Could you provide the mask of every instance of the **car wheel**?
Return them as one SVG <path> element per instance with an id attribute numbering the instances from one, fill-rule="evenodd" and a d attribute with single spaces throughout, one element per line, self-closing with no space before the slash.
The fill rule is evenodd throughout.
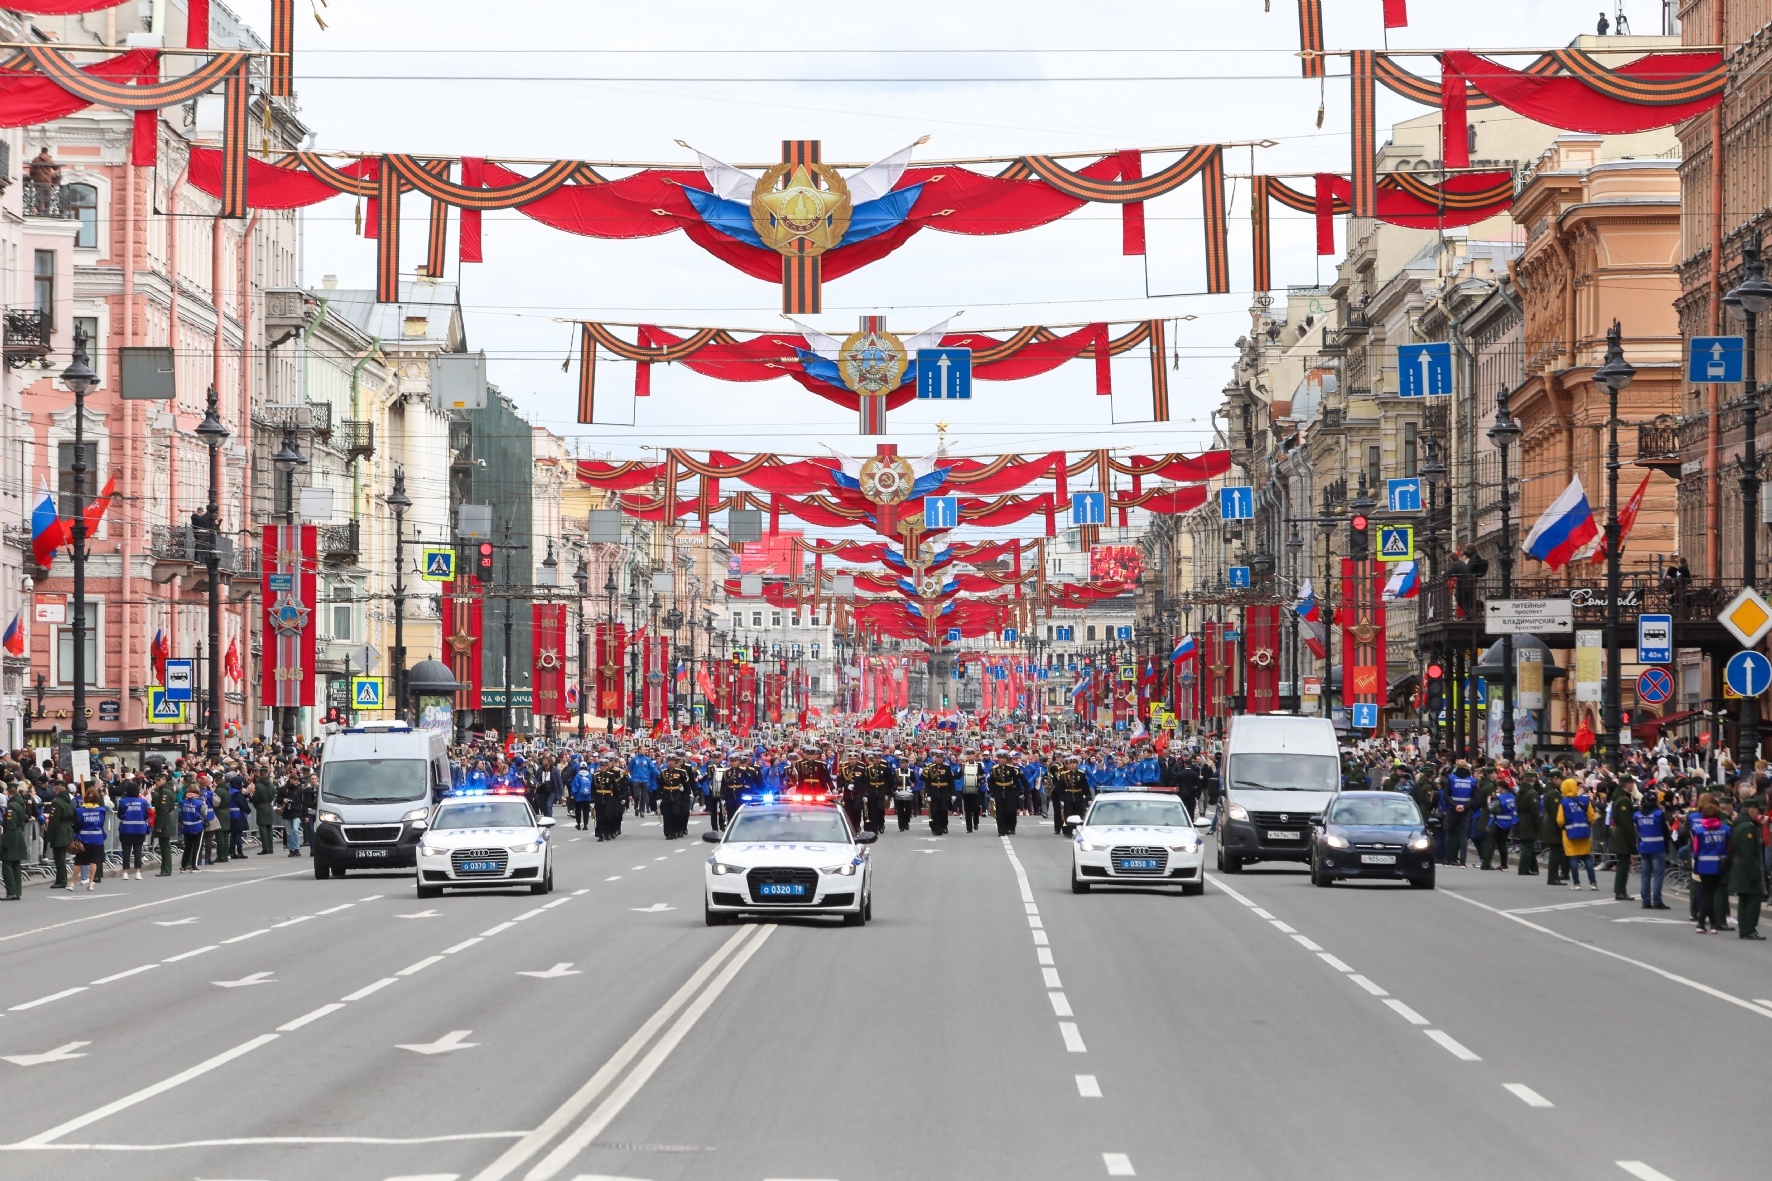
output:
<path id="1" fill-rule="evenodd" d="M 864 911 L 859 909 L 852 913 L 845 913 L 841 916 L 844 926 L 857 927 L 864 925 L 866 921 L 866 916 Z"/>
<path id="2" fill-rule="evenodd" d="M 330 876 L 329 867 L 326 863 L 316 858 L 313 863 L 313 869 L 314 877 L 318 880 L 325 880 Z"/>
<path id="3" fill-rule="evenodd" d="M 1431 890 L 1435 888 L 1435 876 L 1431 873 L 1424 877 L 1409 879 L 1409 883 L 1412 888 Z"/>
<path id="4" fill-rule="evenodd" d="M 344 866 L 340 865 L 335 865 L 331 867 L 331 877 L 335 879 L 343 879 L 346 875 L 346 870 Z"/>
<path id="5" fill-rule="evenodd" d="M 1221 862 L 1220 867 L 1226 874 L 1236 874 L 1242 871 L 1244 864 L 1244 859 L 1239 855 L 1221 852 Z"/>
<path id="6" fill-rule="evenodd" d="M 441 887 L 419 885 L 416 889 L 416 897 L 422 900 L 439 898 L 442 892 Z"/>
<path id="7" fill-rule="evenodd" d="M 863 914 L 864 921 L 872 921 L 872 902 L 871 891 L 864 897 Z"/>
<path id="8" fill-rule="evenodd" d="M 1203 882 L 1184 883 L 1182 889 L 1182 896 L 1199 896 L 1203 894 L 1204 888 L 1204 883 Z"/>
<path id="9" fill-rule="evenodd" d="M 731 921 L 731 916 L 716 913 L 712 911 L 711 906 L 704 901 L 704 913 L 706 925 L 710 927 L 725 925 Z"/>
<path id="10" fill-rule="evenodd" d="M 1091 884 L 1083 881 L 1074 875 L 1071 882 L 1071 892 L 1074 894 L 1087 894 L 1091 892 Z"/>
<path id="11" fill-rule="evenodd" d="M 1311 870 L 1311 880 L 1313 885 L 1325 888 L 1331 886 L 1334 880 L 1333 876 L 1324 872 L 1313 862 Z"/>

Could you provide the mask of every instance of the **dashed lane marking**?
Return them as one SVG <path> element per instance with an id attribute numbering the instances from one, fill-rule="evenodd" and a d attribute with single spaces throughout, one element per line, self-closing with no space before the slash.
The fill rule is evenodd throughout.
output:
<path id="1" fill-rule="evenodd" d="M 10 1007 L 9 1011 L 14 1012 L 26 1010 L 57 1001 L 87 990 L 87 986 L 77 986 L 71 988 Z"/>
<path id="2" fill-rule="evenodd" d="M 1102 1097 L 1102 1092 L 1096 1076 L 1091 1074 L 1079 1074 L 1075 1076 L 1079 1097 L 1096 1098 Z"/>
<path id="3" fill-rule="evenodd" d="M 330 915 L 353 907 L 356 903 L 346 903 L 316 912 L 319 915 Z"/>
<path id="4" fill-rule="evenodd" d="M 1036 948 L 1037 962 L 1042 965 L 1052 965 L 1054 962 L 1052 952 L 1049 946 Z"/>
<path id="5" fill-rule="evenodd" d="M 384 988 L 397 982 L 397 977 L 385 977 L 341 998 L 345 1002 L 353 1002 L 363 999 Z"/>
<path id="6" fill-rule="evenodd" d="M 1389 995 L 1387 991 L 1363 975 L 1355 973 L 1347 977 L 1370 994 L 1379 997 L 1385 997 Z"/>
<path id="7" fill-rule="evenodd" d="M 1354 969 L 1336 956 L 1326 952 L 1318 952 L 1318 957 L 1338 971 L 1345 973 L 1352 973 Z"/>
<path id="8" fill-rule="evenodd" d="M 1428 1020 L 1403 1002 L 1394 998 L 1386 998 L 1384 1003 L 1413 1025 L 1426 1026 L 1430 1024 Z"/>
<path id="9" fill-rule="evenodd" d="M 1119 1153 L 1104 1152 L 1102 1156 L 1107 1176 L 1135 1176 L 1136 1172 L 1127 1154 Z"/>
<path id="10" fill-rule="evenodd" d="M 1555 1105 L 1533 1089 L 1521 1083 L 1506 1083 L 1503 1087 L 1531 1107 L 1538 1108 L 1550 1108 Z"/>
<path id="11" fill-rule="evenodd" d="M 1045 967 L 1042 971 L 1045 986 L 1050 989 L 1057 989 L 1062 987 L 1059 976 L 1055 968 L 1051 967 Z"/>
<path id="12" fill-rule="evenodd" d="M 1075 1022 L 1068 1022 L 1060 1021 L 1059 1027 L 1066 1051 L 1072 1053 L 1086 1053 L 1086 1047 Z"/>
<path id="13" fill-rule="evenodd" d="M 480 937 L 484 938 L 496 935 L 515 926 L 513 922 L 503 922 L 487 930 L 480 933 Z"/>
<path id="14" fill-rule="evenodd" d="M 415 974 L 441 961 L 444 957 L 440 954 L 430 956 L 420 960 L 397 972 L 395 976 L 407 977 Z"/>
<path id="15" fill-rule="evenodd" d="M 1463 1061 L 1481 1061 L 1480 1057 L 1447 1034 L 1443 1031 L 1436 1029 L 1428 1029 L 1424 1031 L 1428 1037 Z"/>
<path id="16" fill-rule="evenodd" d="M 249 879 L 138 904 L 133 906 L 86 916 L 0 936 L 1 943 L 73 925 L 109 918 L 142 909 L 186 901 L 192 898 L 215 892 L 285 877 L 296 876 L 307 871 L 298 870 L 266 877 Z"/>
<path id="17" fill-rule="evenodd" d="M 272 929 L 267 927 L 254 930 L 221 941 L 223 945 L 229 945 L 245 941 L 263 934 L 268 933 Z"/>
<path id="18" fill-rule="evenodd" d="M 1615 1161 L 1616 1165 L 1641 1181 L 1674 1181 L 1671 1178 L 1641 1161 Z"/>
<path id="19" fill-rule="evenodd" d="M 164 959 L 162 963 L 174 963 L 217 949 L 218 945 L 207 945 Z"/>
<path id="20" fill-rule="evenodd" d="M 1307 937 L 1300 934 L 1293 934 L 1292 938 L 1307 950 L 1314 952 L 1321 952 L 1323 948 Z"/>
<path id="21" fill-rule="evenodd" d="M 475 936 L 462 941 L 444 950 L 442 954 L 452 954 L 456 953 L 483 941 L 483 936 Z"/>
<path id="22" fill-rule="evenodd" d="M 147 964 L 123 971 L 91 982 L 95 986 L 109 983 L 157 968 L 160 964 Z"/>
<path id="23" fill-rule="evenodd" d="M 1061 1017 L 1068 1017 L 1075 1015 L 1066 996 L 1063 992 L 1049 992 L 1048 997 L 1056 1016 Z"/>
<path id="24" fill-rule="evenodd" d="M 276 1028 L 278 1032 L 292 1032 L 345 1007 L 344 1003 L 333 1003 L 323 1006 Z"/>

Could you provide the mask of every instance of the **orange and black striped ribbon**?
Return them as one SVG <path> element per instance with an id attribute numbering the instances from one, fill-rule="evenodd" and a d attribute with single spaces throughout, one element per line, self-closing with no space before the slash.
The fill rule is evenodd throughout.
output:
<path id="1" fill-rule="evenodd" d="M 378 174 L 376 223 L 377 233 L 377 301 L 383 303 L 399 302 L 399 270 L 402 184 L 399 175 L 384 156 Z"/>
<path id="2" fill-rule="evenodd" d="M 594 423 L 594 400 L 596 353 L 596 339 L 589 324 L 581 324 L 578 393 L 578 411 L 577 420 L 581 425 Z"/>
<path id="3" fill-rule="evenodd" d="M 1164 322 L 1160 319 L 1148 321 L 1150 350 L 1153 416 L 1153 422 L 1169 422 L 1169 396 L 1167 370 L 1164 363 L 1166 350 Z"/>
<path id="4" fill-rule="evenodd" d="M 1352 217 L 1372 218 L 1376 211 L 1375 62 L 1378 54 L 1372 50 L 1354 50 L 1351 55 L 1351 172 L 1352 194 L 1350 204 Z"/>
<path id="5" fill-rule="evenodd" d="M 96 77 L 70 62 L 63 52 L 46 46 L 32 46 L 22 51 L 22 57 L 63 89 L 87 102 L 120 110 L 160 109 L 181 104 L 209 91 L 235 74 L 251 57 L 242 52 L 219 52 L 186 75 L 158 84 L 138 85 L 135 77 L 119 79 Z"/>
<path id="6" fill-rule="evenodd" d="M 269 92 L 273 97 L 293 97 L 293 71 L 292 54 L 293 48 L 294 0 L 271 0 L 271 26 L 270 39 L 273 55 L 269 64 Z"/>
<path id="7" fill-rule="evenodd" d="M 249 59 L 242 58 L 224 85 L 223 173 L 220 218 L 241 219 L 248 215 L 248 170 L 250 90 L 248 73 Z"/>
<path id="8" fill-rule="evenodd" d="M 1145 206 L 1143 202 L 1126 202 L 1122 206 L 1123 240 L 1123 256 L 1143 256 L 1146 252 L 1146 237 Z M 1120 177 L 1122 183 L 1142 179 L 1142 153 L 1136 149 L 1119 151 Z"/>
<path id="9" fill-rule="evenodd" d="M 819 314 L 822 310 L 822 279 L 820 258 L 815 255 L 783 255 L 782 267 L 783 285 L 783 313 L 790 315 Z M 821 140 L 783 140 L 782 145 L 782 163 L 790 165 L 821 163 Z"/>
<path id="10" fill-rule="evenodd" d="M 1307 78 L 1320 78 L 1326 75 L 1326 60 L 1324 56 L 1324 35 L 1321 0 L 1297 0 L 1302 75 Z"/>
<path id="11" fill-rule="evenodd" d="M 426 273 L 431 279 L 442 279 L 446 263 L 445 255 L 447 242 L 449 203 L 432 197 L 431 204 L 427 250 Z M 428 163 L 426 167 L 429 172 L 443 180 L 448 181 L 451 164 L 449 160 L 436 160 Z"/>
<path id="12" fill-rule="evenodd" d="M 1253 276 L 1253 291 L 1262 292 L 1271 290 L 1271 247 L 1269 205 L 1271 178 L 1259 175 L 1252 178 L 1251 195 L 1251 221 Z"/>
<path id="13" fill-rule="evenodd" d="M 1226 293 L 1230 291 L 1228 256 L 1228 229 L 1225 199 L 1222 149 L 1214 147 L 1211 156 L 1202 168 L 1202 192 L 1207 278 L 1207 290 L 1211 293 Z"/>

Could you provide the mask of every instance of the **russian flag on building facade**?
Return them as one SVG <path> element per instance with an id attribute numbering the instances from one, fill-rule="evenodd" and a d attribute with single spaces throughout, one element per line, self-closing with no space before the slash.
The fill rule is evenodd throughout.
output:
<path id="1" fill-rule="evenodd" d="M 54 500 L 46 479 L 40 479 L 40 491 L 38 499 L 33 509 L 31 522 L 33 559 L 39 567 L 51 566 L 58 548 L 68 543 L 67 529 L 57 512 Z"/>
<path id="2" fill-rule="evenodd" d="M 162 629 L 157 628 L 150 647 L 150 654 L 154 675 L 154 684 L 165 685 L 165 665 L 170 656 L 170 649 Z"/>
<path id="3" fill-rule="evenodd" d="M 1307 578 L 1300 587 L 1299 598 L 1293 608 L 1301 623 L 1301 632 L 1310 651 L 1318 659 L 1324 659 L 1327 654 L 1325 639 L 1326 633 L 1322 622 L 1320 606 L 1315 598 L 1311 582 Z"/>
<path id="4" fill-rule="evenodd" d="M 1195 638 L 1191 634 L 1178 637 L 1172 650 L 1170 658 L 1173 664 L 1196 658 L 1198 650 Z"/>
<path id="5" fill-rule="evenodd" d="M 1525 553 L 1545 563 L 1555 572 L 1598 535 L 1598 528 L 1579 478 L 1575 477 L 1565 491 L 1554 500 L 1537 521 L 1522 548 Z"/>
<path id="6" fill-rule="evenodd" d="M 1419 562 L 1409 561 L 1398 565 L 1388 580 L 1382 592 L 1382 597 L 1385 601 L 1404 600 L 1416 597 L 1420 589 Z"/>
<path id="7" fill-rule="evenodd" d="M 3 639 L 0 639 L 0 647 L 6 652 L 14 656 L 22 656 L 24 652 L 24 639 L 22 629 L 22 619 L 21 614 L 15 613 L 15 617 L 6 628 Z"/>

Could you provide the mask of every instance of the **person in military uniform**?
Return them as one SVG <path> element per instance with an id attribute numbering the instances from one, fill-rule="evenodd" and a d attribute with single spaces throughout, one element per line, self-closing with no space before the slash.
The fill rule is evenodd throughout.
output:
<path id="1" fill-rule="evenodd" d="M 986 781 L 987 771 L 975 748 L 968 747 L 963 754 L 960 766 L 960 797 L 966 832 L 970 833 L 978 830 L 987 790 Z"/>
<path id="2" fill-rule="evenodd" d="M 809 744 L 801 748 L 801 756 L 791 764 L 788 771 L 789 785 L 808 791 L 821 791 L 828 793 L 834 790 L 834 781 L 829 767 L 818 757 L 816 748 Z"/>
<path id="3" fill-rule="evenodd" d="M 1561 809 L 1561 795 L 1553 775 L 1546 778 L 1542 785 L 1540 801 L 1540 820 L 1539 829 L 1546 854 L 1546 885 L 1562 885 L 1567 863 L 1558 825 Z"/>
<path id="4" fill-rule="evenodd" d="M 219 772 L 204 778 L 209 795 L 207 799 L 214 813 L 216 829 L 206 837 L 206 845 L 213 845 L 213 861 L 218 865 L 227 862 L 230 854 L 232 824 L 229 791 L 223 776 Z"/>
<path id="5" fill-rule="evenodd" d="M 1536 851 L 1539 829 L 1538 802 L 1540 791 L 1537 776 L 1528 770 L 1521 776 L 1516 794 L 1517 820 L 1515 832 L 1520 842 L 1518 874 L 1522 876 L 1536 876 L 1539 872 Z"/>
<path id="6" fill-rule="evenodd" d="M 1064 769 L 1055 774 L 1054 805 L 1055 834 L 1065 833 L 1070 827 L 1066 817 L 1073 815 L 1081 817 L 1087 807 L 1090 791 L 1088 780 L 1079 767 L 1080 759 L 1076 753 L 1067 754 Z"/>
<path id="7" fill-rule="evenodd" d="M 77 807 L 73 801 L 68 783 L 57 783 L 54 794 L 48 806 L 45 838 L 52 851 L 55 871 L 54 889 L 69 889 L 68 862 L 69 849 L 76 836 Z"/>
<path id="8" fill-rule="evenodd" d="M 595 836 L 598 841 L 610 840 L 619 836 L 624 805 L 632 789 L 632 783 L 627 773 L 612 757 L 607 757 L 593 779 L 593 801 L 596 821 Z"/>
<path id="9" fill-rule="evenodd" d="M 922 771 L 924 802 L 928 810 L 930 831 L 932 836 L 945 836 L 947 832 L 950 801 L 954 786 L 954 778 L 952 769 L 943 752 L 937 749 L 931 751 Z"/>
<path id="10" fill-rule="evenodd" d="M 917 799 L 916 782 L 913 770 L 909 762 L 907 753 L 906 762 L 895 768 L 894 805 L 899 832 L 909 831 L 910 822 L 917 812 Z"/>
<path id="11" fill-rule="evenodd" d="M 990 793 L 994 803 L 998 835 L 1006 836 L 1015 835 L 1018 811 L 1027 790 L 1026 780 L 1018 766 L 1009 757 L 995 762 L 987 778 Z"/>
<path id="12" fill-rule="evenodd" d="M 865 809 L 865 826 L 868 831 L 879 833 L 884 831 L 886 802 L 896 787 L 898 779 L 896 769 L 886 762 L 881 752 L 877 750 L 871 753 L 871 761 L 866 765 L 863 798 Z"/>
<path id="13" fill-rule="evenodd" d="M 660 803 L 659 807 L 664 838 L 670 840 L 687 836 L 688 825 L 695 782 L 694 773 L 684 766 L 681 753 L 673 751 L 667 757 L 667 765 L 659 778 Z"/>
<path id="14" fill-rule="evenodd" d="M 1633 855 L 1636 850 L 1635 802 L 1632 793 L 1633 780 L 1627 776 L 1621 779 L 1610 800 L 1610 825 L 1608 850 L 1614 861 L 1614 901 L 1635 900 L 1629 891 Z"/>
<path id="15" fill-rule="evenodd" d="M 1737 922 L 1738 938 L 1761 941 L 1767 938 L 1758 932 L 1757 927 L 1765 894 L 1765 886 L 1762 837 L 1762 805 L 1756 797 L 1743 802 L 1740 817 L 1733 823 L 1730 841 L 1730 862 L 1727 875 L 1729 891 L 1738 895 Z"/>
<path id="16" fill-rule="evenodd" d="M 154 830 L 160 866 L 156 876 L 172 876 L 173 849 L 174 839 L 179 831 L 178 803 L 179 796 L 170 774 L 162 767 L 159 772 L 152 796 L 154 815 Z"/>
<path id="17" fill-rule="evenodd" d="M 741 750 L 735 753 L 733 766 L 729 769 L 723 784 L 726 819 L 729 824 L 732 816 L 742 804 L 742 794 L 748 791 L 760 791 L 763 785 L 762 771 L 752 762 L 750 753 Z"/>
<path id="18" fill-rule="evenodd" d="M 259 855 L 272 855 L 274 844 L 274 828 L 276 817 L 274 780 L 267 763 L 260 763 L 250 789 L 254 818 L 261 847 Z"/>
<path id="19" fill-rule="evenodd" d="M 31 818 L 31 794 L 24 783 L 13 783 L 7 803 L 0 833 L 0 880 L 4 885 L 4 900 L 22 900 L 22 863 L 27 855 L 26 830 Z"/>
<path id="20" fill-rule="evenodd" d="M 866 789 L 867 766 L 851 751 L 846 759 L 837 769 L 836 784 L 840 794 L 842 807 L 849 821 L 852 831 L 859 831 L 862 826 L 863 795 Z"/>

